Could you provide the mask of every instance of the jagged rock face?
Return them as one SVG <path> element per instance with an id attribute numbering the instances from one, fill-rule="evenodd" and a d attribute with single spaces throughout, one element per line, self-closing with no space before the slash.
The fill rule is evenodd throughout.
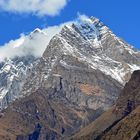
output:
<path id="1" fill-rule="evenodd" d="M 60 33 L 53 37 L 46 49 L 40 62 L 33 72 L 30 76 L 25 85 L 23 91 L 24 94 L 28 94 L 31 91 L 35 91 L 38 87 L 42 86 L 46 88 L 52 87 L 56 88 L 63 88 L 64 96 L 71 102 L 76 103 L 81 106 L 85 106 L 95 110 L 101 108 L 104 110 L 106 110 L 110 108 L 116 100 L 122 88 L 125 83 L 130 77 L 131 72 L 135 69 L 139 69 L 140 52 L 136 51 L 129 45 L 125 43 L 118 38 L 101 22 L 94 18 L 92 18 L 87 21 L 80 21 L 80 22 L 65 26 Z M 60 79 L 62 85 L 59 87 Z M 132 59 L 129 62 L 128 59 Z"/>
<path id="2" fill-rule="evenodd" d="M 62 45 L 56 49 L 60 49 L 59 50 L 63 48 L 63 52 L 74 57 L 75 57 L 81 61 L 87 63 L 87 65 L 93 69 L 98 69 L 104 73 L 105 74 L 110 76 L 117 81 L 122 84 L 129 80 L 132 71 L 139 68 L 140 53 L 139 52 L 134 50 L 130 45 L 125 43 L 114 35 L 105 25 L 96 19 L 92 19 L 89 21 L 83 21 L 79 23 L 72 24 L 71 26 L 65 26 L 62 30 L 60 34 L 58 35 L 53 39 L 52 38 L 53 43 L 51 45 L 52 47 L 56 39 L 56 43 L 56 45 L 59 41 Z M 47 48 L 46 53 L 48 50 Z"/>
<path id="3" fill-rule="evenodd" d="M 10 103 L 21 96 L 20 93 L 24 84 L 25 80 L 26 79 L 28 74 L 32 68 L 33 66 L 33 64 L 36 60 L 36 58 L 32 56 L 28 56 L 24 57 L 17 57 L 12 59 L 8 59 L 2 62 L 1 61 L 0 76 L 0 110 L 1 110 L 7 107 L 9 104 Z"/>
<path id="4" fill-rule="evenodd" d="M 24 93 L 27 94 L 27 92 L 31 93 L 29 92 L 36 90 L 39 86 L 46 88 L 46 89 L 52 87 L 56 89 L 56 95 L 49 95 L 56 97 L 54 96 L 64 97 L 70 101 L 72 103 L 74 103 L 80 106 L 85 106 L 91 109 L 92 109 L 96 110 L 100 108 L 104 110 L 108 109 L 114 102 L 117 98 L 121 88 L 122 88 L 122 85 L 118 82 L 110 77 L 106 75 L 99 70 L 92 69 L 89 65 L 82 61 L 78 59 L 78 58 L 68 54 L 64 54 L 62 49 L 57 46 L 54 46 L 54 41 L 53 43 L 53 47 L 51 43 L 47 48 L 48 48 L 46 52 L 44 54 L 44 59 L 41 59 L 40 62 L 36 68 L 36 74 L 34 74 L 34 70 L 31 75 L 32 79 L 30 77 L 24 87 Z M 65 47 L 66 46 L 61 46 L 61 41 L 59 44 L 57 39 L 56 37 L 57 42 L 61 47 Z M 58 91 L 60 90 L 64 93 L 59 95 Z"/>

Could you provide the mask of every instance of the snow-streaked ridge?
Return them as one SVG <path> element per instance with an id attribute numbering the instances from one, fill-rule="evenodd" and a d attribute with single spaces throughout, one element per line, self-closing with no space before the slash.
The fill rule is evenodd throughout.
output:
<path id="1" fill-rule="evenodd" d="M 130 45 L 126 43 L 125 43 L 111 31 L 108 27 L 103 24 L 100 20 L 93 17 L 89 18 L 84 17 L 79 21 L 73 24 L 66 26 L 60 34 L 59 37 L 57 34 L 57 38 L 58 36 L 62 42 L 64 46 L 63 50 L 65 53 L 67 52 L 71 54 L 72 56 L 77 57 L 79 61 L 83 61 L 88 64 L 91 68 L 100 70 L 101 71 L 105 74 L 110 76 L 114 79 L 116 80 L 123 85 L 127 82 L 128 79 L 126 77 L 127 74 L 131 73 L 135 70 L 136 70 L 140 69 L 140 63 L 137 63 L 140 58 L 140 52 L 136 50 Z M 118 46 L 112 46 L 117 48 L 119 53 L 121 53 L 118 55 L 121 55 L 122 51 L 127 53 L 135 58 L 137 62 L 134 61 L 134 63 L 130 62 L 126 62 L 122 59 L 123 60 L 118 60 L 118 58 L 114 59 L 113 57 L 108 56 L 104 47 L 104 46 L 103 42 L 109 37 L 107 36 L 111 36 L 114 40 L 118 42 Z M 70 43 L 70 41 L 67 37 L 70 33 L 72 37 L 75 38 L 79 39 L 79 43 L 80 47 L 75 44 Z M 62 65 L 68 66 L 64 61 Z M 110 49 L 110 53 L 114 53 L 113 51 L 111 52 L 111 47 Z M 108 46 L 107 50 L 110 47 Z M 76 55 L 79 54 L 78 56 Z"/>

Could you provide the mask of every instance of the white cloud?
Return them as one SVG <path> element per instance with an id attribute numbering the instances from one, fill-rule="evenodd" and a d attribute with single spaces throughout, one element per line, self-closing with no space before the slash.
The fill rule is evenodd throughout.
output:
<path id="1" fill-rule="evenodd" d="M 60 32 L 63 26 L 67 24 L 69 24 L 72 22 L 68 22 L 61 24 L 61 25 L 49 27 L 41 30 L 39 29 L 37 29 L 32 32 L 28 35 L 21 34 L 19 39 L 9 41 L 9 42 L 2 46 L 0 46 L 0 59 L 1 61 L 6 58 L 14 58 L 16 56 L 25 56 L 30 54 L 37 57 L 41 57 L 46 48 L 53 36 Z"/>
<path id="2" fill-rule="evenodd" d="M 91 22 L 90 18 L 86 15 L 78 13 L 78 20 L 83 21 Z"/>
<path id="3" fill-rule="evenodd" d="M 89 19 L 90 18 L 85 15 L 81 15 L 79 14 L 77 19 L 74 20 L 69 22 L 66 22 L 56 26 L 52 26 L 42 29 L 43 30 L 37 29 L 35 30 L 28 35 L 22 34 L 21 34 L 19 39 L 9 41 L 9 42 L 2 46 L 0 46 L 0 60 L 2 60 L 6 58 L 14 58 L 16 56 L 25 56 L 30 54 L 37 57 L 41 57 L 46 48 L 53 36 L 59 33 L 64 26 L 65 25 L 66 25 L 79 22 L 82 21 L 88 21 Z"/>
<path id="4" fill-rule="evenodd" d="M 6 11 L 16 13 L 30 13 L 38 16 L 42 16 L 46 15 L 53 16 L 57 15 L 66 5 L 68 1 L 69 0 L 22 0 L 24 1 L 20 0 L 0 0 L 0 9 Z"/>

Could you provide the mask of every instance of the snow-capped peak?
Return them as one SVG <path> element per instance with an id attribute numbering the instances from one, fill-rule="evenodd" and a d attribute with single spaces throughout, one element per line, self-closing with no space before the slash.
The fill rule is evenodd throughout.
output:
<path id="1" fill-rule="evenodd" d="M 79 58 L 79 60 L 86 62 L 91 68 L 100 70 L 101 71 L 105 74 L 110 76 L 114 79 L 118 81 L 119 83 L 124 84 L 128 80 L 127 73 L 128 75 L 132 72 L 137 69 L 140 69 L 140 53 L 136 50 L 135 52 L 134 50 L 129 44 L 125 43 L 120 39 L 106 26 L 98 19 L 93 17 L 89 18 L 84 16 L 77 21 L 70 25 L 65 26 L 62 30 L 59 36 L 61 41 L 64 45 L 63 51 L 66 53 L 70 53 L 74 56 Z M 137 65 L 137 67 L 135 66 L 133 65 Z"/>
<path id="2" fill-rule="evenodd" d="M 83 20 L 80 22 L 75 23 L 75 25 L 76 27 L 83 36 L 87 37 L 87 39 L 93 39 L 98 38 L 99 34 L 99 30 L 95 27 L 95 25 L 92 21 L 91 19 L 86 19 L 88 20 Z"/>
<path id="3" fill-rule="evenodd" d="M 47 35 L 46 32 L 38 28 L 37 28 L 29 34 L 31 35 L 29 36 L 32 36 L 40 34 Z"/>
<path id="4" fill-rule="evenodd" d="M 41 33 L 43 31 L 41 29 L 37 28 L 31 33 Z"/>

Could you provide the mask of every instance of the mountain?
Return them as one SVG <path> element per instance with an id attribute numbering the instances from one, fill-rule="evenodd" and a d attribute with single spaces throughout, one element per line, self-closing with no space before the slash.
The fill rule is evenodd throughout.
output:
<path id="1" fill-rule="evenodd" d="M 38 64 L 36 68 L 35 72 L 33 71 L 26 82 L 23 90 L 24 94 L 29 94 L 26 92 L 35 92 L 38 88 L 43 86 L 47 89 L 51 87 L 55 87 L 59 89 L 59 85 L 62 88 L 66 98 L 71 102 L 75 103 L 81 106 L 86 106 L 91 109 L 95 110 L 100 108 L 106 110 L 110 108 L 119 95 L 120 91 L 123 87 L 126 82 L 130 79 L 131 74 L 135 69 L 139 69 L 140 57 L 140 52 L 136 51 L 129 45 L 125 43 L 119 39 L 101 22 L 97 18 L 93 18 L 68 25 L 64 26 L 60 33 L 53 37 Z M 36 72 L 38 74 L 33 74 Z"/>
<path id="2" fill-rule="evenodd" d="M 96 120 L 92 123 L 81 130 L 74 136 L 70 139 L 73 140 L 93 140 L 91 139 L 100 140 L 121 140 L 138 140 L 140 137 L 139 133 L 140 131 L 139 119 L 140 115 L 140 70 L 133 72 L 131 79 L 130 80 L 125 86 L 117 101 L 115 106 L 111 109 L 104 113 Z"/>
<path id="3" fill-rule="evenodd" d="M 18 39 L 12 44 L 11 48 L 6 50 L 10 54 L 6 56 L 8 57 L 4 57 L 0 56 L 1 57 L 3 58 L 0 62 L 0 110 L 4 109 L 5 108 L 12 102 L 16 99 L 22 96 L 22 94 L 20 94 L 21 91 L 25 81 L 28 76 L 28 74 L 32 69 L 33 65 L 36 65 L 37 62 L 40 57 L 40 56 L 36 54 L 36 49 L 39 47 L 45 48 L 42 46 L 46 46 L 47 42 L 46 43 L 47 38 L 46 33 L 38 29 L 36 29 L 28 35 L 19 39 Z M 5 52 L 4 51 L 0 49 L 1 52 L 0 53 L 2 56 Z M 41 41 L 41 43 L 39 43 L 39 46 L 37 46 L 39 41 Z"/>
<path id="4" fill-rule="evenodd" d="M 15 140 L 54 140 L 65 139 L 73 134 L 93 121 L 99 120 L 101 116 L 115 104 L 125 84 L 130 78 L 133 71 L 140 68 L 140 52 L 138 51 L 118 37 L 105 25 L 97 18 L 92 17 L 88 18 L 80 19 L 63 27 L 60 32 L 53 36 L 46 48 L 42 56 L 31 69 L 28 73 L 21 90 L 20 91 L 20 98 L 15 101 L 6 109 L 2 111 L 0 122 L 0 138 L 4 140 L 6 139 Z M 112 121 L 121 118 L 113 116 Z"/>

